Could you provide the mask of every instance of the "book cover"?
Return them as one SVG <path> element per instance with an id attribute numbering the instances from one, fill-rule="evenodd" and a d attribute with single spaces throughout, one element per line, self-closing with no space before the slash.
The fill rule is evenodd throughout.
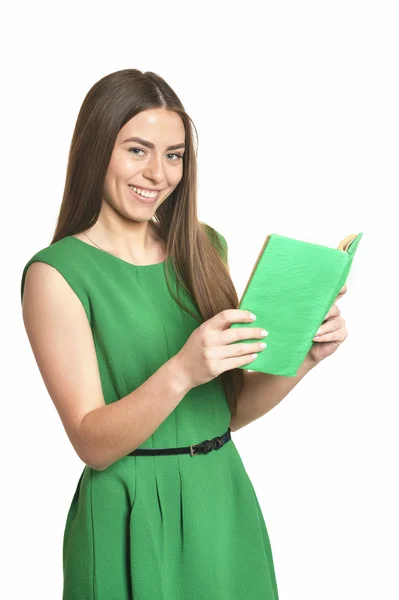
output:
<path id="1" fill-rule="evenodd" d="M 341 241 L 337 248 L 329 247 L 275 234 L 267 235 L 247 282 L 238 308 L 252 312 L 257 316 L 256 322 L 248 323 L 233 323 L 230 328 L 245 327 L 265 328 L 270 334 L 262 340 L 267 343 L 266 349 L 258 351 L 258 357 L 251 362 L 237 368 L 287 376 L 295 376 L 313 343 L 313 338 L 346 281 L 356 251 L 363 233 L 349 235 Z M 253 338 L 233 342 L 238 343 L 259 342 L 261 338 Z"/>

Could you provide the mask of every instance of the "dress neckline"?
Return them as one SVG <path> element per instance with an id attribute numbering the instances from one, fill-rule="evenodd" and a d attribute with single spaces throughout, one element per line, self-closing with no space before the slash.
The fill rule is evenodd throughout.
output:
<path id="1" fill-rule="evenodd" d="M 111 253 L 101 249 L 82 240 L 73 236 L 74 235 L 69 235 L 65 237 L 74 240 L 80 244 L 84 244 L 86 247 L 90 248 L 95 251 L 107 256 L 134 269 L 142 269 L 159 268 L 166 264 L 167 260 L 161 262 L 145 265 L 136 265 L 130 262 L 118 257 Z"/>

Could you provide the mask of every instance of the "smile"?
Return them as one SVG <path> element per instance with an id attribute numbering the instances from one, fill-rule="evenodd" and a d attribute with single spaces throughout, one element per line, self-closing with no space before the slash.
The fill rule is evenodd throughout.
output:
<path id="1" fill-rule="evenodd" d="M 156 201 L 160 194 L 160 191 L 154 192 L 150 192 L 137 187 L 136 186 L 128 185 L 130 191 L 133 197 L 143 203 L 148 204 L 152 204 Z"/>

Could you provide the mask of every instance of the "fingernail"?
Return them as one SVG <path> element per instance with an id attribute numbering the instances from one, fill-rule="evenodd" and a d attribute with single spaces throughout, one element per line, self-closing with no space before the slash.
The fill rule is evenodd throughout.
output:
<path id="1" fill-rule="evenodd" d="M 252 313 L 250 313 L 250 317 L 252 320 L 256 320 L 257 316 Z"/>
<path id="2" fill-rule="evenodd" d="M 316 333 L 315 336 L 319 335 L 321 332 L 321 326 Z"/>

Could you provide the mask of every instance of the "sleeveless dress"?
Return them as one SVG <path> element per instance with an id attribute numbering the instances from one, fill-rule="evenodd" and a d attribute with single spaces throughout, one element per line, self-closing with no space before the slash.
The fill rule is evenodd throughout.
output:
<path id="1" fill-rule="evenodd" d="M 278 600 L 278 592 L 269 537 L 256 494 L 234 442 L 233 438 L 220 448 L 206 454 L 192 455 L 125 456 L 101 472 L 85 465 L 78 481 L 66 519 L 63 541 L 63 600 Z M 105 403 L 109 404 L 131 393 L 180 350 L 199 322 L 179 307 L 170 293 L 165 280 L 165 262 L 149 265 L 134 265 L 72 236 L 67 236 L 35 254 L 24 267 L 21 285 L 21 300 L 27 268 L 35 261 L 47 263 L 59 271 L 82 303 L 91 327 L 95 345 Z M 140 448 L 161 448 L 187 446 L 221 435 L 228 430 L 231 415 L 220 377 L 190 390 L 177 406 Z M 179 296 L 202 321 L 197 307 L 180 285 Z M 212 228 L 220 238 L 227 251 L 226 239 Z M 172 268 L 172 283 L 177 282 Z"/>

